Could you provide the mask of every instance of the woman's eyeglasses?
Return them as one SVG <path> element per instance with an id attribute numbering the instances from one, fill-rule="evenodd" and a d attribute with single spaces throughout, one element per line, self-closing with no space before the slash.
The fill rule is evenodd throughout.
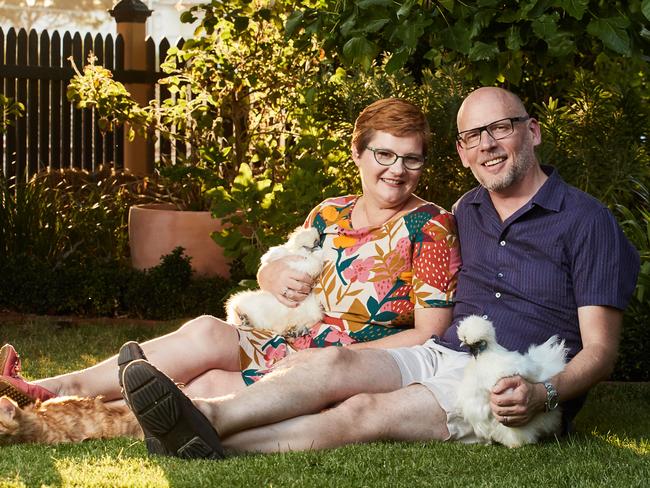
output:
<path id="1" fill-rule="evenodd" d="M 392 166 L 400 157 L 405 168 L 411 170 L 417 170 L 422 168 L 425 162 L 425 157 L 417 155 L 399 155 L 392 151 L 387 149 L 375 148 L 368 146 L 365 148 L 374 153 L 375 160 L 382 166 Z"/>

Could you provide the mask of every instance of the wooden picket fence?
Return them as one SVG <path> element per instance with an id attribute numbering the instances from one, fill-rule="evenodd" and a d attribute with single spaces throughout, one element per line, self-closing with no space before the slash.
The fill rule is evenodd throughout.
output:
<path id="1" fill-rule="evenodd" d="M 6 33 L 0 28 L 0 93 L 25 105 L 24 116 L 10 118 L 7 132 L 0 136 L 0 168 L 6 177 L 28 177 L 42 170 L 73 168 L 93 171 L 103 165 L 110 165 L 117 169 L 123 168 L 123 133 L 121 128 L 102 134 L 92 109 L 77 109 L 68 102 L 66 96 L 67 86 L 74 73 L 70 58 L 81 71 L 91 50 L 97 58 L 97 63 L 112 71 L 115 79 L 124 83 L 141 83 L 155 85 L 160 76 L 159 67 L 171 44 L 164 38 L 157 46 L 150 37 L 142 45 L 146 50 L 147 70 L 124 70 L 124 45 L 121 35 L 116 37 L 65 32 L 62 37 L 57 31 L 52 33 L 10 29 Z M 160 147 L 156 155 L 151 141 L 147 157 L 152 159 L 160 157 Z"/>

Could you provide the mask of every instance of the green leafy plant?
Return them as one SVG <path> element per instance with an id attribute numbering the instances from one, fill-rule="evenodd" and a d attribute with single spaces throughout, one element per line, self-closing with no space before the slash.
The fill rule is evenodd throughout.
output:
<path id="1" fill-rule="evenodd" d="M 12 119 L 23 116 L 24 110 L 24 105 L 9 98 L 0 93 L 0 135 L 3 134 L 8 126 L 12 125 Z"/>
<path id="2" fill-rule="evenodd" d="M 648 20 L 650 16 L 650 2 L 643 0 L 607 2 L 596 0 L 514 1 L 485 0 L 478 2 L 409 0 L 401 3 L 388 0 L 334 1 L 323 0 L 305 3 L 290 16 L 286 24 L 287 35 L 303 39 L 316 37 L 330 58 L 368 69 L 381 53 L 388 53 L 387 71 L 392 73 L 406 67 L 417 74 L 424 68 L 432 68 L 459 61 L 472 66 L 469 76 L 483 84 L 505 81 L 514 85 L 532 85 L 538 96 L 547 98 L 549 89 L 556 90 L 563 76 L 576 67 L 592 65 L 600 55 L 634 57 L 640 60 L 643 54 L 648 54 Z M 545 87 L 546 81 L 553 79 L 554 85 Z"/>
<path id="3" fill-rule="evenodd" d="M 222 185 L 229 185 L 237 177 L 241 163 L 245 162 L 257 173 L 262 172 L 269 157 L 281 157 L 284 141 L 294 128 L 296 107 L 302 102 L 306 82 L 318 69 L 318 51 L 314 49 L 296 48 L 293 43 L 284 41 L 282 27 L 286 15 L 280 2 L 275 8 L 260 7 L 256 2 L 225 1 L 195 6 L 183 15 L 188 22 L 201 15 L 202 20 L 195 36 L 184 43 L 180 48 L 172 47 L 161 67 L 166 76 L 159 82 L 171 94 L 159 102 L 153 99 L 145 108 L 136 104 L 122 84 L 112 79 L 112 74 L 89 58 L 89 64 L 75 76 L 68 88 L 68 98 L 80 107 L 95 107 L 105 128 L 125 123 L 132 137 L 137 133 L 168 139 L 187 151 L 177 151 L 177 160 L 173 166 L 164 157 L 157 167 L 163 177 L 185 190 L 185 202 L 178 202 L 182 208 L 207 210 L 211 205 L 206 190 Z"/>
<path id="4" fill-rule="evenodd" d="M 560 173 L 568 182 L 593 195 L 612 207 L 617 203 L 627 205 L 633 202 L 636 196 L 629 186 L 629 178 L 633 177 L 642 182 L 650 178 L 650 154 L 646 142 L 650 129 L 650 113 L 640 90 L 631 86 L 620 86 L 602 79 L 597 73 L 578 70 L 569 89 L 565 95 L 565 103 L 561 103 L 555 98 L 550 98 L 547 102 L 534 106 L 543 128 L 543 145 L 541 149 L 542 160 L 557 166 Z"/>
<path id="5" fill-rule="evenodd" d="M 634 244 L 640 255 L 641 265 L 636 291 L 626 312 L 620 348 L 620 356 L 614 375 L 616 379 L 643 381 L 647 381 L 650 368 L 650 361 L 640 344 L 647 344 L 650 339 L 650 331 L 647 326 L 650 318 L 650 191 L 647 186 L 637 179 L 630 178 L 627 185 L 635 197 L 630 207 L 620 204 L 615 207 L 622 227 L 630 241 Z"/>

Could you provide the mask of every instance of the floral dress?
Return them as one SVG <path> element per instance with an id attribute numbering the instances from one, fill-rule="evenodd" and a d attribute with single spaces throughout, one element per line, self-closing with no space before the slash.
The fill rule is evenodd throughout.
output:
<path id="1" fill-rule="evenodd" d="M 460 257 L 454 218 L 451 214 L 431 203 L 425 203 L 404 214 L 399 214 L 380 226 L 356 229 L 352 227 L 351 214 L 359 196 L 345 196 L 326 200 L 313 209 L 305 223 L 305 227 L 314 226 L 320 233 L 325 258 L 323 270 L 312 291 L 318 295 L 324 311 L 323 321 L 313 325 L 305 334 L 294 337 L 277 335 L 273 332 L 244 326 L 239 326 L 240 362 L 243 378 L 246 384 L 251 384 L 261 378 L 277 361 L 298 350 L 317 347 L 340 346 L 379 339 L 399 332 L 414 325 L 414 310 L 419 308 L 452 306 Z"/>

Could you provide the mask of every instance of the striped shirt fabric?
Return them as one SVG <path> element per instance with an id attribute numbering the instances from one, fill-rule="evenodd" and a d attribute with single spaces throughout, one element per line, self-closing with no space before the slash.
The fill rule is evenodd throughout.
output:
<path id="1" fill-rule="evenodd" d="M 498 342 L 507 349 L 525 352 L 531 344 L 540 344 L 556 334 L 565 339 L 570 359 L 582 348 L 577 311 L 580 306 L 595 305 L 625 308 L 635 288 L 639 267 L 639 255 L 624 235 L 611 212 L 596 199 L 564 182 L 554 168 L 542 166 L 549 177 L 534 197 L 507 220 L 502 223 L 485 188 L 478 187 L 464 195 L 455 206 L 462 259 L 455 302 L 453 323 L 439 342 L 455 350 L 462 350 L 456 332 L 458 322 L 468 315 L 476 314 L 490 319 L 495 327 Z"/>

